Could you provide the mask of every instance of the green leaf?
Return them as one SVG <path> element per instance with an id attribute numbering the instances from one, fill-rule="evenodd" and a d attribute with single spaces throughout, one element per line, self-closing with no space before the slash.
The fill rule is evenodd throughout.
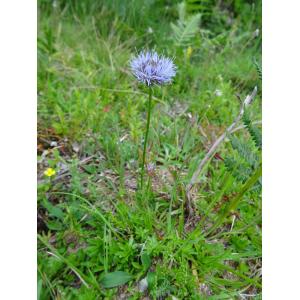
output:
<path id="1" fill-rule="evenodd" d="M 41 298 L 42 286 L 42 282 L 43 284 L 42 279 L 40 279 L 38 280 L 37 289 L 37 300 L 38 300 Z"/>
<path id="2" fill-rule="evenodd" d="M 47 199 L 44 199 L 43 204 L 43 205 L 47 210 L 50 216 L 56 217 L 57 218 L 61 220 L 65 219 L 64 218 L 64 214 L 62 210 L 57 206 L 52 205 Z"/>
<path id="3" fill-rule="evenodd" d="M 132 279 L 132 275 L 129 274 L 129 273 L 122 271 L 117 271 L 106 274 L 104 277 L 103 277 L 100 283 L 101 283 L 104 288 L 111 288 L 116 287 L 122 285 L 126 283 Z"/>
<path id="4" fill-rule="evenodd" d="M 146 253 L 143 253 L 141 256 L 142 266 L 143 264 L 144 269 L 148 270 L 147 269 L 151 266 L 151 260 L 150 256 Z"/>
<path id="5" fill-rule="evenodd" d="M 147 275 L 147 279 L 148 285 L 150 290 L 154 288 L 155 287 L 156 277 L 156 273 L 154 272 L 149 272 Z"/>
<path id="6" fill-rule="evenodd" d="M 137 270 L 141 269 L 141 265 L 140 264 L 136 262 L 132 262 L 132 266 L 136 269 L 139 269 Z"/>
<path id="7" fill-rule="evenodd" d="M 47 227 L 51 230 L 53 230 L 58 231 L 63 229 L 63 225 L 57 221 L 55 220 L 48 220 L 47 223 Z"/>

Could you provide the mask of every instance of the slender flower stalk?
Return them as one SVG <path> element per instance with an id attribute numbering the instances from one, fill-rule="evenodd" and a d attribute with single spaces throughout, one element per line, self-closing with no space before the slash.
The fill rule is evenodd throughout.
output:
<path id="1" fill-rule="evenodd" d="M 144 143 L 143 154 L 141 170 L 141 182 L 140 180 L 141 189 L 143 189 L 144 177 L 144 173 L 145 163 L 146 153 L 147 143 L 149 131 L 150 125 L 151 109 L 152 91 L 151 87 L 149 87 L 149 92 L 148 105 L 147 122 L 145 136 Z"/>
<path id="2" fill-rule="evenodd" d="M 152 87 L 155 85 L 159 85 L 168 84 L 172 82 L 172 80 L 176 73 L 176 67 L 171 59 L 163 56 L 159 56 L 155 51 L 150 51 L 146 52 L 142 51 L 137 56 L 133 58 L 130 62 L 131 71 L 138 81 L 144 84 L 149 87 L 148 111 L 146 129 L 144 141 L 143 152 L 142 164 L 141 169 L 141 177 L 140 184 L 141 190 L 143 189 L 144 181 L 145 164 L 146 156 L 146 152 L 149 132 L 150 124 L 151 113 Z"/>

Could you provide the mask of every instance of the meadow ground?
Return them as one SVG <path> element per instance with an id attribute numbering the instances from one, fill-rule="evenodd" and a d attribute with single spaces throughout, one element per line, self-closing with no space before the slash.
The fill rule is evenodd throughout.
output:
<path id="1" fill-rule="evenodd" d="M 213 1 L 112 0 L 103 1 L 39 0 L 38 5 L 38 299 L 261 299 L 261 105 L 261 2 L 241 0 Z M 147 166 L 147 187 L 141 191 L 138 186 L 147 114 L 148 89 L 137 82 L 131 73 L 128 62 L 141 49 L 154 49 L 159 53 L 173 58 L 178 70 L 173 84 L 154 88 L 152 114 L 146 160 Z M 214 142 L 238 116 L 243 99 L 256 87 L 258 91 L 253 103 L 245 109 L 245 113 L 234 130 L 230 131 L 208 161 L 187 195 L 187 188 L 196 169 Z"/>

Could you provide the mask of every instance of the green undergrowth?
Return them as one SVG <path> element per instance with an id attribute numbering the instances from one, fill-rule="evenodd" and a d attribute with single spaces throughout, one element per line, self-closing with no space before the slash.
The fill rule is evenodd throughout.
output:
<path id="1" fill-rule="evenodd" d="M 261 71 L 260 1 L 146 1 L 67 1 L 52 1 L 40 0 L 38 4 L 38 299 L 249 299 L 261 299 Z M 178 70 L 173 85 L 154 88 L 152 114 L 147 153 L 147 183 L 142 191 L 137 190 L 147 110 L 147 89 L 139 85 L 130 73 L 128 61 L 140 49 L 152 49 L 174 58 Z M 256 85 L 259 89 L 256 98 L 246 111 L 236 130 L 228 135 L 199 177 L 199 182 L 192 191 L 193 214 L 189 216 L 186 207 L 186 187 L 198 165 L 216 139 L 234 121 L 240 110 L 240 104 Z M 57 173 L 49 178 L 42 173 L 49 167 Z"/>

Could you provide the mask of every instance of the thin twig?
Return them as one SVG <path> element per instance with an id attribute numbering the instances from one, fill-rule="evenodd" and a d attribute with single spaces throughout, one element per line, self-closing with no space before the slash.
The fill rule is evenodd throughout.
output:
<path id="1" fill-rule="evenodd" d="M 141 190 L 143 189 L 144 177 L 144 172 L 146 153 L 147 143 L 149 131 L 150 125 L 151 107 L 152 94 L 152 90 L 150 86 L 149 91 L 148 108 L 147 118 L 147 122 L 145 135 L 143 151 L 142 163 L 141 170 L 141 177 L 140 184 Z"/>
<path id="2" fill-rule="evenodd" d="M 189 215 L 192 215 L 193 211 L 192 207 L 191 190 L 194 184 L 199 183 L 199 176 L 203 170 L 205 166 L 210 160 L 213 156 L 220 145 L 224 140 L 228 134 L 232 133 L 244 114 L 245 108 L 246 106 L 250 105 L 253 101 L 257 93 L 257 87 L 255 87 L 252 92 L 251 95 L 247 95 L 244 101 L 242 102 L 239 114 L 238 115 L 233 122 L 224 132 L 214 143 L 209 150 L 205 156 L 201 161 L 198 167 L 194 173 L 189 183 L 186 188 L 187 204 Z"/>

